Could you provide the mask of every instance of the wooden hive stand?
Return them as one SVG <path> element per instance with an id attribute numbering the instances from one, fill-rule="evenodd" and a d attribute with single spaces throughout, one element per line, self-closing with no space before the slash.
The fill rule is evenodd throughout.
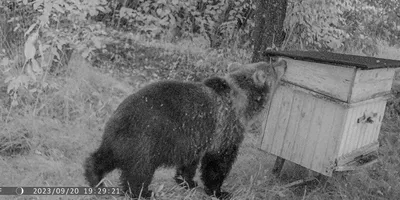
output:
<path id="1" fill-rule="evenodd" d="M 351 170 L 374 161 L 373 155 L 379 147 L 378 138 L 387 100 L 391 97 L 391 88 L 396 68 L 400 68 L 400 61 L 332 53 L 296 51 L 267 51 L 264 55 L 270 58 L 279 57 L 287 62 L 287 70 L 282 79 L 282 83 L 272 98 L 270 107 L 263 122 L 263 137 L 260 145 L 261 149 L 277 156 L 277 158 L 273 172 L 279 174 L 286 159 L 325 176 L 331 177 L 333 172 Z"/>

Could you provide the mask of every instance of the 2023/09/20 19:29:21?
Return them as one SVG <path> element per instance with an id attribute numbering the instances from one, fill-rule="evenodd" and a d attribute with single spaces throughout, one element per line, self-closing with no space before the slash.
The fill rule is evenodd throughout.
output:
<path id="1" fill-rule="evenodd" d="M 100 187 L 96 188 L 86 187 L 0 187 L 0 195 L 122 195 L 124 194 L 121 188 L 117 187 Z"/>

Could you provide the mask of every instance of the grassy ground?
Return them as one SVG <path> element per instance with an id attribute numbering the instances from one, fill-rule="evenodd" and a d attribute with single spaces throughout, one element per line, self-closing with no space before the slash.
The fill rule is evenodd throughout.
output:
<path id="1" fill-rule="evenodd" d="M 99 144 L 104 124 L 112 112 L 125 97 L 147 83 L 163 79 L 174 79 L 196 81 L 214 74 L 223 74 L 227 63 L 233 61 L 248 62 L 250 53 L 243 51 L 208 50 L 203 45 L 203 41 L 199 39 L 175 44 L 160 42 L 148 42 L 136 36 L 120 36 L 107 46 L 107 50 L 96 54 L 95 59 L 91 65 L 74 53 L 70 62 L 61 75 L 49 77 L 55 89 L 40 96 L 40 106 L 34 107 L 22 103 L 10 110 L 4 83 L 4 77 L 0 77 L 0 110 L 1 114 L 0 133 L 0 186 L 86 186 L 83 176 L 82 162 Z M 275 157 L 258 149 L 256 145 L 260 135 L 257 131 L 247 134 L 237 161 L 223 187 L 226 190 L 234 194 L 235 199 L 400 199 L 400 146 L 399 141 L 400 121 L 398 117 L 400 99 L 395 99 L 388 103 L 384 124 L 381 131 L 380 142 L 379 162 L 370 167 L 346 173 L 339 173 L 325 182 L 290 188 L 282 187 L 286 184 L 305 177 L 307 170 L 287 162 L 280 178 L 274 177 L 271 172 Z M 172 179 L 174 173 L 173 169 L 159 169 L 156 174 L 151 187 L 155 193 L 156 199 L 211 199 L 205 195 L 201 187 L 188 191 L 177 186 Z M 5 199 L 124 199 L 124 197 L 111 196 L 1 196 Z M 400 59 L 400 51 L 396 49 L 385 48 L 381 56 Z M 107 176 L 107 186 L 118 186 L 118 170 Z"/>

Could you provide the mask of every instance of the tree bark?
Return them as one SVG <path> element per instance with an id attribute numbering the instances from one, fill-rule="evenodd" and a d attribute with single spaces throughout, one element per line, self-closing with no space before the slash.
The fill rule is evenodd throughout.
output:
<path id="1" fill-rule="evenodd" d="M 253 53 L 252 62 L 258 62 L 265 59 L 261 54 L 268 48 L 280 48 L 285 38 L 285 34 L 283 29 L 283 25 L 286 14 L 286 11 L 288 0 L 256 0 L 255 23 L 255 29 L 253 33 L 252 40 L 254 48 Z"/>

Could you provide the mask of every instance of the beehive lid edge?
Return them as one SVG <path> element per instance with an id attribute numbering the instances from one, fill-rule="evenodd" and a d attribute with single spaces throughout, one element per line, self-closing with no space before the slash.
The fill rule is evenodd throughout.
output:
<path id="1" fill-rule="evenodd" d="M 268 57 L 272 56 L 276 56 L 287 57 L 292 59 L 313 62 L 328 64 L 336 65 L 353 66 L 357 68 L 365 69 L 366 70 L 370 69 L 389 68 L 400 68 L 400 60 L 395 60 L 385 59 L 372 57 L 352 55 L 335 53 L 328 52 L 306 51 L 272 51 L 268 50 L 270 51 L 265 51 L 263 55 Z"/>

